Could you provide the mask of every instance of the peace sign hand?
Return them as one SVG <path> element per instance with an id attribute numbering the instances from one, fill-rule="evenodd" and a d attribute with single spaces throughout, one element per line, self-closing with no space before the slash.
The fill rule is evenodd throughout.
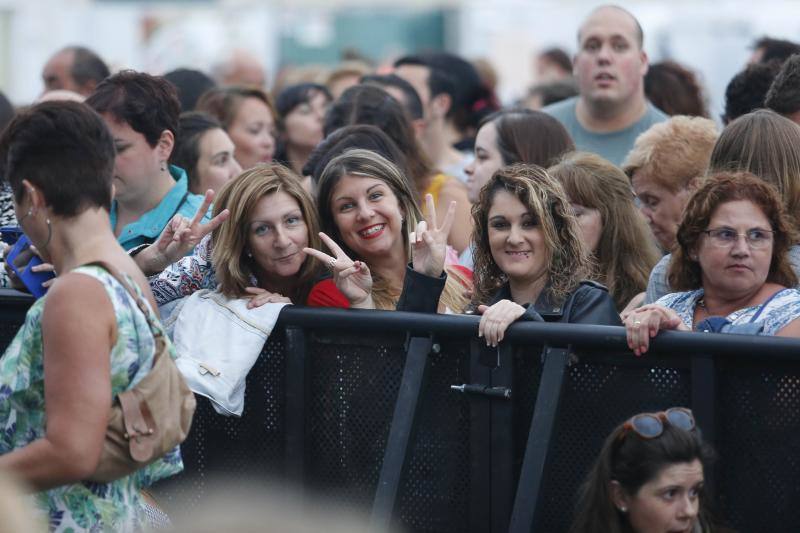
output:
<path id="1" fill-rule="evenodd" d="M 372 278 L 368 267 L 364 262 L 351 260 L 338 244 L 323 232 L 319 232 L 319 236 L 327 247 L 334 253 L 335 258 L 321 251 L 311 248 L 304 248 L 304 252 L 314 257 L 324 263 L 332 273 L 335 285 L 348 300 L 353 308 L 375 309 L 371 294 L 372 284 Z"/>
<path id="2" fill-rule="evenodd" d="M 427 219 L 419 222 L 415 231 L 410 234 L 409 239 L 412 250 L 412 263 L 414 270 L 431 277 L 438 277 L 443 273 L 447 249 L 447 241 L 454 219 L 456 207 L 456 201 L 451 201 L 441 226 L 437 227 L 435 205 L 431 193 L 425 196 L 427 211 Z"/>
<path id="3" fill-rule="evenodd" d="M 204 223 L 202 221 L 212 203 L 215 193 L 210 188 L 205 194 L 203 202 L 191 220 L 179 214 L 175 215 L 165 227 L 157 240 L 140 253 L 135 256 L 135 260 L 145 274 L 150 275 L 158 273 L 171 264 L 179 260 L 186 255 L 207 235 L 229 218 L 230 213 L 228 209 L 222 211 L 208 222 Z"/>

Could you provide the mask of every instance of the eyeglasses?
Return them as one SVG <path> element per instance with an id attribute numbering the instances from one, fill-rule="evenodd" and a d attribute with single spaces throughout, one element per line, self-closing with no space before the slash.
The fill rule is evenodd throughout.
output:
<path id="1" fill-rule="evenodd" d="M 632 431 L 640 437 L 644 439 L 653 439 L 658 437 L 664 432 L 664 423 L 667 422 L 674 427 L 688 431 L 695 429 L 695 421 L 692 411 L 686 408 L 678 407 L 674 407 L 662 412 L 654 413 L 642 413 L 634 416 L 624 423 L 623 430 L 620 434 L 620 439 Z"/>
<path id="2" fill-rule="evenodd" d="M 721 248 L 728 248 L 733 246 L 738 240 L 740 236 L 744 236 L 747 244 L 752 249 L 762 249 L 768 246 L 772 242 L 774 231 L 757 228 L 748 229 L 745 233 L 739 233 L 731 228 L 719 228 L 701 231 L 708 235 L 712 244 Z"/>

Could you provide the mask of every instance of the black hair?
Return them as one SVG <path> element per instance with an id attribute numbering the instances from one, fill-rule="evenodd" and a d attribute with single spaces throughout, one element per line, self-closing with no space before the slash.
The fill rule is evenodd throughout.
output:
<path id="1" fill-rule="evenodd" d="M 560 48 L 556 47 L 552 47 L 545 50 L 539 54 L 539 57 L 545 58 L 556 65 L 567 73 L 572 73 L 572 61 L 567 52 Z"/>
<path id="2" fill-rule="evenodd" d="M 409 55 L 396 60 L 394 64 L 395 68 L 405 65 L 420 66 L 425 67 L 430 71 L 427 80 L 427 84 L 430 94 L 430 99 L 441 94 L 446 94 L 450 96 L 452 101 L 455 102 L 456 94 L 456 80 L 446 72 L 440 69 L 436 69 L 431 65 L 423 55 Z"/>
<path id="3" fill-rule="evenodd" d="M 181 135 L 177 140 L 170 158 L 170 163 L 184 169 L 187 173 L 190 185 L 195 185 L 198 178 L 197 165 L 200 155 L 200 141 L 204 133 L 213 129 L 222 129 L 221 124 L 209 114 L 202 112 L 192 111 L 181 114 L 179 120 Z"/>
<path id="4" fill-rule="evenodd" d="M 412 121 L 424 118 L 424 111 L 423 104 L 419 95 L 412 85 L 409 82 L 395 74 L 387 74 L 385 75 L 367 75 L 362 77 L 360 81 L 362 84 L 373 85 L 383 88 L 388 87 L 393 87 L 398 89 L 403 93 L 404 101 L 400 102 Z"/>
<path id="5" fill-rule="evenodd" d="M 0 91 L 0 134 L 2 133 L 6 126 L 11 120 L 14 116 L 15 110 L 13 106 L 4 94 Z"/>
<path id="6" fill-rule="evenodd" d="M 93 81 L 98 84 L 110 75 L 109 68 L 101 58 L 94 52 L 86 47 L 78 46 L 72 46 L 65 49 L 74 52 L 72 68 L 70 73 L 77 85 L 85 85 L 88 81 Z"/>
<path id="7" fill-rule="evenodd" d="M 316 184 L 330 160 L 350 149 L 357 148 L 369 150 L 378 154 L 394 164 L 400 169 L 404 176 L 408 176 L 406 158 L 391 138 L 378 127 L 365 124 L 357 124 L 343 127 L 334 131 L 329 135 L 314 149 L 302 171 L 304 176 L 311 176 L 314 184 Z"/>
<path id="8" fill-rule="evenodd" d="M 302 104 L 307 103 L 313 98 L 315 94 L 323 94 L 329 101 L 333 100 L 332 96 L 327 88 L 323 85 L 312 83 L 301 83 L 288 86 L 279 93 L 275 101 L 275 107 L 279 120 L 279 126 L 282 127 L 282 122 L 289 113 L 296 107 Z"/>
<path id="9" fill-rule="evenodd" d="M 125 70 L 103 80 L 88 98 L 85 103 L 101 114 L 109 113 L 117 119 L 126 123 L 134 130 L 142 134 L 151 147 L 155 147 L 164 131 L 169 129 L 177 139 L 179 131 L 180 104 L 178 100 L 175 86 L 162 77 L 152 76 L 148 74 L 131 70 Z"/>
<path id="10" fill-rule="evenodd" d="M 722 118 L 725 125 L 741 116 L 750 112 L 764 107 L 766 95 L 780 68 L 780 63 L 776 61 L 772 62 L 751 64 L 733 77 L 726 88 L 725 95 L 725 110 Z"/>
<path id="11" fill-rule="evenodd" d="M 539 95 L 541 99 L 542 107 L 565 100 L 579 94 L 578 89 L 573 79 L 567 79 L 536 85 L 530 88 L 528 93 L 529 97 Z"/>
<path id="12" fill-rule="evenodd" d="M 171 71 L 163 75 L 164 78 L 175 86 L 180 103 L 182 112 L 193 111 L 199 98 L 208 90 L 216 86 L 216 82 L 208 75 L 198 70 L 180 68 Z"/>
<path id="13" fill-rule="evenodd" d="M 766 63 L 777 59 L 781 64 L 794 54 L 800 53 L 800 44 L 787 40 L 773 38 L 765 36 L 756 41 L 753 46 L 753 50 L 763 49 L 763 53 L 759 61 L 761 63 Z"/>
<path id="14" fill-rule="evenodd" d="M 17 203 L 21 202 L 24 194 L 23 179 L 28 180 L 42 190 L 45 200 L 56 215 L 67 217 L 73 216 L 91 207 L 100 207 L 110 210 L 115 152 L 112 136 L 101 117 L 89 107 L 77 102 L 53 101 L 38 104 L 22 111 L 10 122 L 0 139 L 0 175 L 3 181 L 11 185 Z"/>
<path id="15" fill-rule="evenodd" d="M 784 115 L 789 115 L 800 111 L 800 54 L 795 54 L 785 61 L 780 71 L 776 76 L 765 98 L 765 107 Z"/>

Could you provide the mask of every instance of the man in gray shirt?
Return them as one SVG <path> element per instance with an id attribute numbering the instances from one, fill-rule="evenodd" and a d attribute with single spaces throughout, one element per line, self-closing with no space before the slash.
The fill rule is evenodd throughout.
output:
<path id="1" fill-rule="evenodd" d="M 579 49 L 574 59 L 573 69 L 580 95 L 542 109 L 561 122 L 572 137 L 578 149 L 596 153 L 617 165 L 621 164 L 638 135 L 654 124 L 666 120 L 667 116 L 647 101 L 644 92 L 644 77 L 648 68 L 648 58 L 642 48 L 643 34 L 641 27 L 633 15 L 623 8 L 608 5 L 595 8 L 578 30 Z"/>

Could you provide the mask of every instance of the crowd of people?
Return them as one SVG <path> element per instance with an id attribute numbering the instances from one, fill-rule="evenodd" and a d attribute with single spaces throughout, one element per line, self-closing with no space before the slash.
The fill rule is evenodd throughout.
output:
<path id="1" fill-rule="evenodd" d="M 800 54 L 800 45 L 768 38 L 757 41 L 751 62 L 728 84 L 722 130 L 708 116 L 708 106 L 695 72 L 671 61 L 649 66 L 642 28 L 631 12 L 605 5 L 589 13 L 579 26 L 574 60 L 555 48 L 538 57 L 539 82 L 517 107 L 501 108 L 486 77 L 487 67 L 444 52 L 421 53 L 396 59 L 390 74 L 346 65 L 323 80 L 298 80 L 267 92 L 260 77 L 237 76 L 238 62 L 214 76 L 184 68 L 161 76 L 127 70 L 111 73 L 97 54 L 80 46 L 58 51 L 43 68 L 45 92 L 37 103 L 13 111 L 0 129 L 1 226 L 20 228 L 34 246 L 16 261 L 41 258 L 34 270 L 54 272 L 47 294 L 33 304 L 19 333 L 0 360 L 0 466 L 37 492 L 35 502 L 54 530 L 137 530 L 162 518 L 140 492 L 153 482 L 182 470 L 177 448 L 131 475 L 109 482 L 88 482 L 99 464 L 111 401 L 149 373 L 156 348 L 150 325 L 180 312 L 177 304 L 205 289 L 254 310 L 273 304 L 481 315 L 477 336 L 497 347 L 511 324 L 519 320 L 625 326 L 633 354 L 642 356 L 660 330 L 677 330 L 800 337 Z M 713 519 L 706 511 L 702 477 L 712 455 L 687 408 L 635 415 L 610 434 L 582 492 L 572 531 L 716 531 Z M 25 290 L 20 264 L 6 264 L 6 284 Z M 109 267 L 131 281 L 135 292 L 126 291 Z"/>

